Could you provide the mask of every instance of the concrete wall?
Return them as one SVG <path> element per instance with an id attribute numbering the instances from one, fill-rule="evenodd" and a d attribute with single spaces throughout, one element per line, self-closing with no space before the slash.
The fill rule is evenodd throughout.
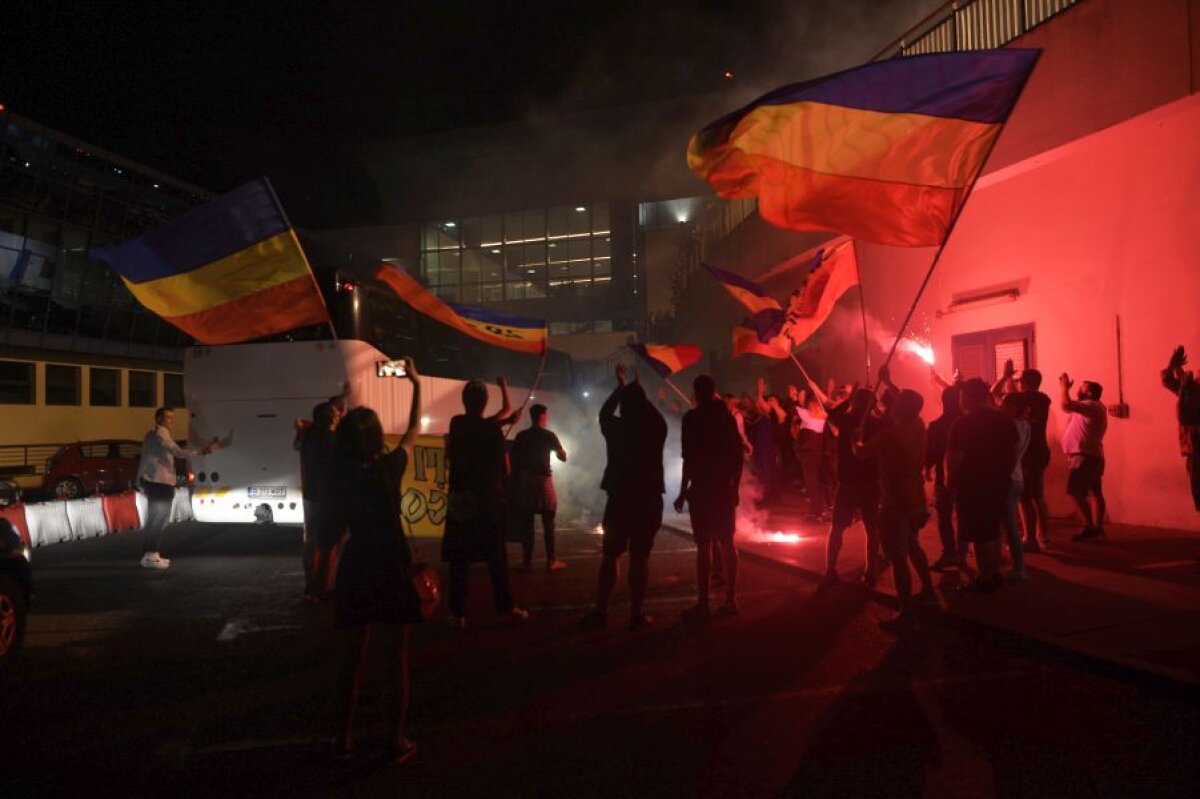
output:
<path id="1" fill-rule="evenodd" d="M 971 198 L 910 328 L 929 335 L 947 373 L 953 335 L 1029 323 L 1035 325 L 1035 365 L 1047 376 L 1046 392 L 1057 399 L 1057 375 L 1063 371 L 1104 384 L 1106 403 L 1117 401 L 1118 383 L 1115 317 L 1122 316 L 1125 397 L 1132 410 L 1128 419 L 1112 419 L 1106 444 L 1108 454 L 1107 493 L 1112 521 L 1200 530 L 1200 516 L 1192 509 L 1177 443 L 1173 396 L 1160 387 L 1159 372 L 1175 344 L 1186 344 L 1200 363 L 1200 204 L 1200 95 L 1194 95 L 995 172 L 982 180 Z M 868 308 L 884 329 L 895 330 L 933 253 L 929 250 L 905 250 L 859 245 Z M 1016 302 L 944 314 L 954 296 L 1001 284 L 1017 284 L 1023 292 Z M 900 356 L 895 370 L 900 381 L 925 390 L 934 415 L 938 405 L 925 368 L 913 357 Z M 1066 515 L 1064 459 L 1056 455 L 1046 486 L 1054 513 Z M 827 348 L 826 369 L 835 369 L 837 348 L 861 347 L 846 327 Z M 1048 428 L 1056 450 L 1064 416 L 1055 410 Z"/>

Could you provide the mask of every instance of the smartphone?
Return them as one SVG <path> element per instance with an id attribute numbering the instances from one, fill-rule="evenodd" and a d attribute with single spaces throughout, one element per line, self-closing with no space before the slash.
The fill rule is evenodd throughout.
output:
<path id="1" fill-rule="evenodd" d="M 407 376 L 407 371 L 404 358 L 397 360 L 381 361 L 377 362 L 377 376 L 382 378 L 391 377 L 402 378 Z"/>

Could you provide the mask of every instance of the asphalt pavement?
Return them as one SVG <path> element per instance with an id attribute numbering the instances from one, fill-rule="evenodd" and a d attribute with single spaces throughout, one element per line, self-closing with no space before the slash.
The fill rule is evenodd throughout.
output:
<path id="1" fill-rule="evenodd" d="M 928 608 L 920 635 L 897 638 L 878 627 L 893 611 L 869 594 L 849 587 L 817 595 L 814 582 L 766 559 L 743 560 L 740 617 L 692 626 L 681 619 L 694 597 L 694 550 L 686 537 L 661 532 L 651 561 L 650 628 L 631 633 L 622 586 L 607 631 L 579 632 L 577 622 L 590 605 L 599 561 L 599 537 L 586 527 L 563 531 L 559 545 L 567 570 L 513 574 L 514 593 L 534 616 L 518 627 L 494 616 L 482 566 L 475 567 L 466 630 L 431 622 L 414 630 L 411 734 L 421 749 L 402 767 L 384 763 L 382 648 L 375 653 L 363 696 L 361 751 L 348 765 L 330 759 L 331 688 L 344 642 L 332 628 L 330 609 L 302 605 L 298 532 L 284 528 L 187 525 L 170 529 L 164 549 L 174 562 L 166 573 L 139 570 L 137 533 L 55 545 L 35 552 L 37 595 L 22 659 L 3 680 L 1 794 L 9 796 L 532 796 L 1200 796 L 1200 704 L 1193 692 L 1100 669 L 980 625 L 943 622 L 941 609 Z M 435 559 L 436 543 L 422 542 L 422 557 Z"/>

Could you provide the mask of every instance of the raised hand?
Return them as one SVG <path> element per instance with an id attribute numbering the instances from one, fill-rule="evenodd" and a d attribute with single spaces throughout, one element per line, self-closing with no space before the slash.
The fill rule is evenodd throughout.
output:
<path id="1" fill-rule="evenodd" d="M 627 381 L 627 367 L 623 364 L 617 364 L 615 370 L 615 375 L 619 386 L 625 386 Z"/>
<path id="2" fill-rule="evenodd" d="M 1012 378 L 1015 373 L 1015 367 L 1012 359 L 1007 359 L 1004 364 L 1003 371 L 1003 376 L 1006 380 Z"/>
<path id="3" fill-rule="evenodd" d="M 1069 390 L 1073 385 L 1073 380 L 1069 376 L 1069 374 L 1064 372 L 1060 375 L 1059 380 L 1060 384 L 1064 390 Z"/>

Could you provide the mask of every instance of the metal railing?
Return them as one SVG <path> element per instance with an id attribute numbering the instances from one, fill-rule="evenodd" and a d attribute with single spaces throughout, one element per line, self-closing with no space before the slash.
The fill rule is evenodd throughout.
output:
<path id="1" fill-rule="evenodd" d="M 968 51 L 1001 47 L 1083 0 L 958 0 L 942 6 L 880 52 L 873 60 L 882 60 L 894 57 L 940 52 Z"/>
<path id="2" fill-rule="evenodd" d="M 15 477 L 45 474 L 47 461 L 64 445 L 61 444 L 29 444 L 25 445 L 0 445 L 0 477 Z"/>

